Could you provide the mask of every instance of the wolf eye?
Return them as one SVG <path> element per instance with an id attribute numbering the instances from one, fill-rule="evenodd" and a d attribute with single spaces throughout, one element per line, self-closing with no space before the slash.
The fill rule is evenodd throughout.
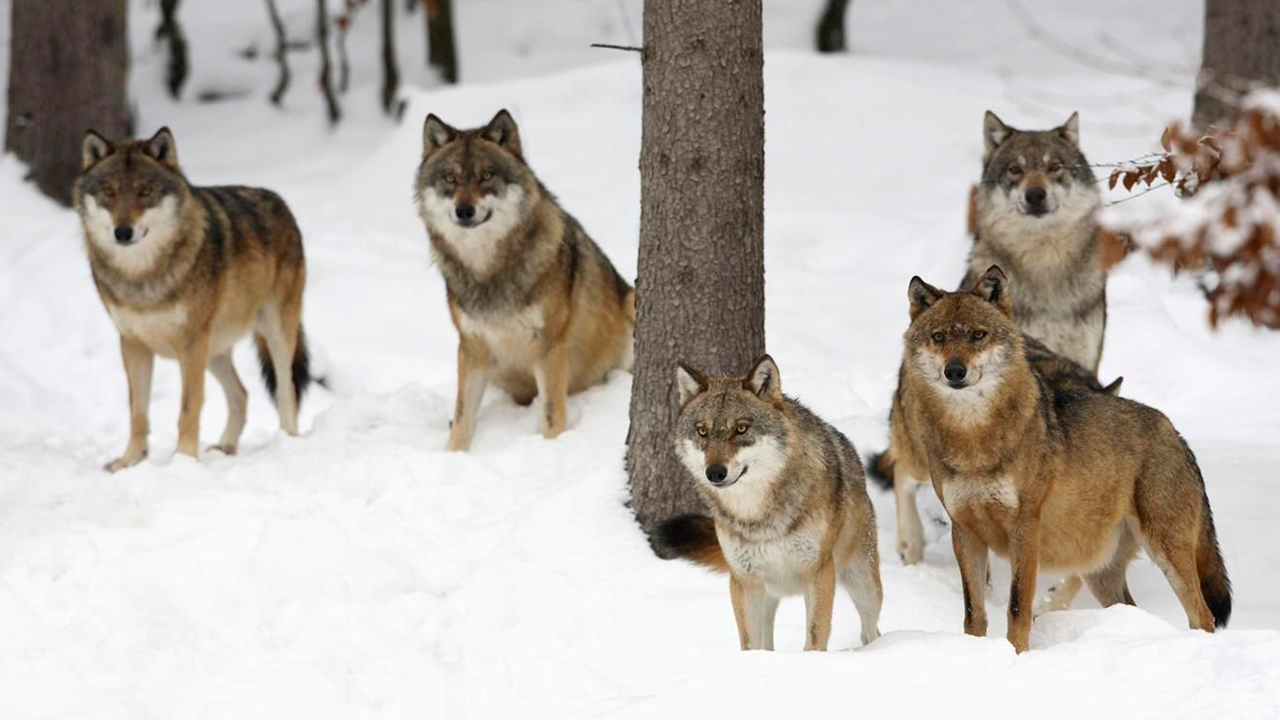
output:
<path id="1" fill-rule="evenodd" d="M 735 426 L 735 433 L 739 435 L 744 434 L 748 431 L 750 427 L 748 423 L 743 422 L 739 423 Z"/>
<path id="2" fill-rule="evenodd" d="M 1049 163 L 1047 167 L 1047 171 L 1051 173 L 1055 173 L 1059 171 L 1062 167 L 1060 163 L 1055 161 Z"/>
<path id="3" fill-rule="evenodd" d="M 971 339 L 975 341 L 981 340 L 987 335 L 986 331 L 982 330 L 974 330 L 971 334 Z"/>
<path id="4" fill-rule="evenodd" d="M 448 184 L 454 184 L 456 181 L 456 176 L 452 173 L 446 173 L 443 177 L 444 181 Z"/>
<path id="5" fill-rule="evenodd" d="M 116 191 L 114 187 L 110 186 L 104 186 L 102 192 L 104 196 L 108 198 L 112 198 L 116 196 Z"/>
<path id="6" fill-rule="evenodd" d="M 1022 175 L 1023 171 L 1021 167 L 1017 165 L 1011 165 L 1008 169 L 1009 175 L 1016 178 Z"/>
<path id="7" fill-rule="evenodd" d="M 936 332 L 932 334 L 933 341 L 937 344 L 944 344 L 946 337 L 945 333 L 941 332 Z"/>
<path id="8" fill-rule="evenodd" d="M 707 429 L 705 425 L 699 423 L 696 427 L 697 434 L 701 437 L 707 437 Z"/>
<path id="9" fill-rule="evenodd" d="M 147 197 L 151 195 L 154 189 L 148 186 L 144 186 L 138 190 L 138 197 Z"/>
<path id="10" fill-rule="evenodd" d="M 487 181 L 492 180 L 494 176 L 493 172 L 489 171 L 485 171 L 481 176 L 482 181 Z"/>

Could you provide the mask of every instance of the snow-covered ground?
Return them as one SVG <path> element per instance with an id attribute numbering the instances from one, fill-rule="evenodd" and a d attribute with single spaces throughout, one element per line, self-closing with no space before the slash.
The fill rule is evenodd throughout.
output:
<path id="1" fill-rule="evenodd" d="M 929 523 L 926 562 L 908 569 L 894 556 L 892 496 L 875 490 L 885 592 L 881 640 L 859 651 L 852 604 L 837 600 L 831 654 L 802 654 L 803 603 L 783 603 L 776 654 L 739 653 L 724 578 L 653 557 L 628 514 L 622 461 L 630 378 L 624 373 L 570 401 L 570 430 L 553 442 L 537 436 L 535 413 L 491 391 L 470 454 L 442 453 L 453 396 L 455 336 L 409 193 L 427 111 L 460 125 L 480 124 L 504 106 L 517 117 L 530 163 L 628 276 L 634 276 L 639 210 L 640 67 L 633 57 L 585 47 L 591 42 L 632 42 L 639 29 L 639 0 L 464 0 L 457 5 L 464 86 L 410 88 L 404 124 L 382 119 L 375 104 L 374 11 L 360 18 L 351 45 L 360 62 L 341 127 L 324 126 L 307 56 L 296 56 L 294 88 L 281 111 L 262 100 L 275 75 L 268 60 L 239 60 L 236 50 L 270 42 L 259 4 L 183 3 L 193 44 L 193 90 L 240 88 L 250 96 L 222 104 L 171 103 L 160 91 L 161 61 L 149 43 L 155 8 L 133 2 L 134 91 L 142 134 L 168 123 L 189 176 L 197 183 L 240 182 L 274 187 L 289 201 L 304 230 L 309 269 L 304 321 L 332 388 L 306 398 L 303 437 L 282 437 L 247 347 L 236 358 L 250 393 L 249 424 L 239 457 L 174 458 L 179 377 L 174 362 L 157 364 L 150 460 L 116 476 L 99 469 L 127 440 L 126 388 L 114 331 L 93 290 L 75 216 L 38 196 L 12 156 L 0 164 L 0 615 L 0 718 L 392 718 L 777 716 L 792 712 L 994 717 L 1277 717 L 1280 712 L 1280 549 L 1273 526 L 1280 515 L 1280 336 L 1230 321 L 1213 333 L 1194 284 L 1132 257 L 1113 273 L 1103 379 L 1125 375 L 1124 394 L 1163 409 L 1186 435 L 1202 464 L 1237 602 L 1230 629 L 1214 635 L 1193 632 L 1159 571 L 1144 557 L 1129 572 L 1139 608 L 1098 609 L 1091 599 L 1036 621 L 1031 652 L 1018 658 L 1003 639 L 1007 568 L 997 563 L 986 640 L 962 635 L 960 585 L 945 527 Z M 1021 127 L 1054 125 L 1079 109 L 1085 151 L 1099 164 L 1149 152 L 1165 121 L 1188 113 L 1203 7 L 1193 0 L 953 1 L 857 0 L 850 15 L 853 55 L 821 58 L 807 50 L 818 1 L 767 1 L 767 341 L 788 389 L 847 432 L 865 455 L 883 446 L 911 274 L 948 286 L 961 276 L 967 186 L 978 174 L 983 109 Z M 417 15 L 399 31 L 401 61 L 411 82 L 426 85 Z M 225 416 L 221 393 L 209 382 L 202 438 L 212 444 Z M 280 3 L 296 35 L 307 33 L 311 2 Z M 1037 39 L 1015 15 L 1022 8 L 1050 36 Z M 8 38 L 9 3 L 1 5 L 0 44 Z M 1114 73 L 1139 64 L 1149 78 Z M 1156 192 L 1130 203 L 1165 202 Z"/>

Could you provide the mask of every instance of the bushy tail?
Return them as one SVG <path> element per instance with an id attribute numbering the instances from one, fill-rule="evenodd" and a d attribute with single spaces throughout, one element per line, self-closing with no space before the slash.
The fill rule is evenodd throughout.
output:
<path id="1" fill-rule="evenodd" d="M 296 405 L 300 407 L 303 396 L 313 379 L 310 372 L 310 363 L 305 334 L 301 326 L 299 326 L 296 347 L 291 366 L 291 372 L 295 394 Z M 254 338 L 261 369 L 261 375 L 274 403 L 276 399 L 277 379 L 266 340 L 261 334 L 255 334 Z"/>
<path id="2" fill-rule="evenodd" d="M 691 513 L 676 516 L 661 522 L 658 526 L 654 540 L 660 553 L 667 557 L 680 557 L 720 572 L 729 572 L 729 566 L 717 539 L 714 523 L 710 517 Z"/>
<path id="3" fill-rule="evenodd" d="M 1197 552 L 1197 573 L 1199 577 L 1203 597 L 1214 618 L 1215 627 L 1225 627 L 1230 617 L 1232 606 L 1231 586 L 1217 540 L 1211 512 L 1206 498 L 1204 506 L 1205 510 L 1202 533 Z"/>
<path id="4" fill-rule="evenodd" d="M 867 476 L 883 489 L 892 489 L 894 485 L 894 461 L 891 454 L 892 447 L 883 452 L 873 454 L 866 468 Z"/>

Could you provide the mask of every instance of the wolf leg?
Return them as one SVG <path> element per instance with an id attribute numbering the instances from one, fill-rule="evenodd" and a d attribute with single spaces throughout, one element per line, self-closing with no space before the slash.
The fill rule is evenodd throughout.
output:
<path id="1" fill-rule="evenodd" d="M 1048 594 L 1043 600 L 1036 603 L 1033 613 L 1034 617 L 1038 617 L 1048 612 L 1064 610 L 1069 608 L 1084 584 L 1084 580 L 1079 574 L 1073 574 L 1062 579 L 1049 588 Z"/>
<path id="2" fill-rule="evenodd" d="M 300 309 L 292 306 L 282 307 L 276 302 L 269 301 L 260 311 L 258 330 L 266 341 L 276 380 L 275 399 L 282 429 L 290 435 L 298 435 L 297 406 L 297 396 L 293 381 L 293 362 L 297 348 Z"/>
<path id="3" fill-rule="evenodd" d="M 1039 561 L 1039 518 L 1029 512 L 1023 512 L 1016 520 L 1010 547 L 1010 564 L 1013 573 L 1008 610 L 1008 627 L 1007 638 L 1018 653 L 1026 651 L 1029 645 L 1029 638 L 1033 617 L 1033 605 Z"/>
<path id="4" fill-rule="evenodd" d="M 839 581 L 854 602 L 860 617 L 861 625 L 861 642 L 865 646 L 879 637 L 878 623 L 883 597 L 883 593 L 878 570 L 878 561 L 874 547 L 870 548 L 855 548 L 849 561 L 840 573 Z"/>
<path id="5" fill-rule="evenodd" d="M 1121 535 L 1114 555 L 1106 565 L 1085 578 L 1091 592 L 1101 605 L 1107 607 L 1117 604 L 1136 605 L 1127 587 L 1126 574 L 1127 568 L 1138 550 L 1138 541 L 1131 526 L 1127 524 L 1121 530 Z"/>
<path id="6" fill-rule="evenodd" d="M 141 343 L 121 336 L 120 341 L 122 358 L 128 384 L 130 412 L 130 437 L 125 453 L 105 466 L 106 471 L 114 472 L 139 463 L 147 455 L 148 449 L 149 420 L 148 413 L 151 392 L 154 354 Z"/>
<path id="7" fill-rule="evenodd" d="M 774 634 L 776 614 L 781 599 L 771 595 L 766 592 L 765 604 L 760 623 L 760 629 L 758 635 L 761 639 L 761 648 L 768 651 L 774 651 Z"/>
<path id="8" fill-rule="evenodd" d="M 454 418 L 452 422 L 446 451 L 464 451 L 468 449 L 473 435 L 480 405 L 491 374 L 493 362 L 491 354 L 487 347 L 480 341 L 464 336 L 460 338 L 457 357 L 457 367 L 458 383 Z"/>
<path id="9" fill-rule="evenodd" d="M 535 363 L 534 374 L 538 389 L 538 393 L 541 398 L 540 427 L 543 436 L 549 439 L 557 437 L 565 429 L 568 380 L 568 348 L 565 342 L 559 341 L 552 344 L 545 355 Z"/>
<path id="10" fill-rule="evenodd" d="M 1214 618 L 1204 599 L 1198 574 L 1195 553 L 1195 537 L 1179 538 L 1173 536 L 1174 528 L 1162 528 L 1160 533 L 1149 533 L 1146 539 L 1146 546 L 1153 559 L 1164 574 L 1184 608 L 1191 628 L 1214 632 Z"/>
<path id="11" fill-rule="evenodd" d="M 908 565 L 916 564 L 922 559 L 924 547 L 923 529 L 916 502 L 916 491 L 919 484 L 916 480 L 902 472 L 895 472 L 894 489 L 896 505 L 897 529 L 897 550 L 904 563 Z"/>
<path id="12" fill-rule="evenodd" d="M 804 593 L 807 621 L 807 628 L 805 650 L 826 651 L 830 635 L 835 583 L 834 563 L 829 559 L 817 570 L 807 586 Z"/>
<path id="13" fill-rule="evenodd" d="M 210 359 L 208 367 L 223 389 L 227 404 L 227 418 L 226 425 L 217 449 L 228 455 L 235 455 L 239 438 L 245 425 L 247 404 L 247 393 L 236 372 L 232 360 L 231 352 L 229 351 Z"/>
<path id="14" fill-rule="evenodd" d="M 199 425 L 204 396 L 204 377 L 208 364 L 208 335 L 201 331 L 179 357 L 182 389 L 177 452 L 194 457 L 198 457 Z"/>
<path id="15" fill-rule="evenodd" d="M 957 522 L 953 522 L 951 535 L 954 550 L 960 570 L 964 602 L 964 629 L 967 634 L 978 636 L 985 636 L 987 628 L 987 618 L 985 604 L 985 596 L 988 568 L 988 548 L 979 536 Z"/>
<path id="16" fill-rule="evenodd" d="M 740 646 L 741 650 L 766 649 L 764 639 L 759 636 L 759 630 L 767 613 L 768 597 L 764 585 L 758 582 L 743 578 L 730 573 L 730 595 L 740 638 Z"/>

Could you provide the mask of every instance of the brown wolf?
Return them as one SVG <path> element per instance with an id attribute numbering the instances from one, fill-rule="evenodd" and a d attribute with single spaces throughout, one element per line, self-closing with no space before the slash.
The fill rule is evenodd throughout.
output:
<path id="1" fill-rule="evenodd" d="M 106 466 L 111 472 L 136 464 L 148 454 L 148 413 L 154 355 L 178 359 L 183 380 L 177 452 L 197 456 L 205 370 L 210 370 L 227 394 L 228 420 L 217 449 L 234 455 L 245 420 L 247 394 L 232 365 L 233 342 L 253 331 L 265 381 L 273 393 L 284 431 L 297 435 L 297 405 L 310 379 L 307 351 L 300 323 L 302 295 L 306 273 L 300 232 L 284 201 L 272 191 L 246 187 L 198 187 L 190 185 L 179 166 L 175 140 L 166 127 L 148 141 L 114 143 L 89 130 L 83 141 L 83 172 L 73 188 L 74 203 L 82 220 L 86 247 L 96 288 L 120 335 L 121 351 L 128 381 L 131 422 L 130 440 L 124 454 Z"/>
<path id="2" fill-rule="evenodd" d="M 861 617 L 863 644 L 877 639 L 882 592 L 879 574 L 875 519 L 858 455 L 846 437 L 799 403 L 782 394 L 779 370 L 767 355 L 745 377 L 710 377 L 682 365 L 677 371 L 681 410 L 674 433 L 676 449 L 713 516 L 683 515 L 662 522 L 655 541 L 667 551 L 730 574 L 730 593 L 742 649 L 773 649 L 774 616 L 781 597 L 798 593 L 805 597 L 808 620 L 805 650 L 825 650 L 829 639 L 834 592 L 837 581 L 851 596 Z"/>
<path id="3" fill-rule="evenodd" d="M 561 208 L 526 163 L 516 123 L 504 109 L 482 128 L 458 131 L 431 114 L 425 121 L 423 158 L 416 179 L 416 202 L 428 233 L 434 257 L 444 276 L 450 313 L 459 334 L 457 400 L 447 449 L 466 450 L 470 445 L 482 397 L 489 381 L 508 391 L 519 404 L 527 404 L 541 396 L 540 428 L 544 437 L 553 438 L 565 429 L 566 395 L 602 381 L 610 369 L 632 370 L 635 293 L 576 220 Z"/>
<path id="4" fill-rule="evenodd" d="M 964 587 L 966 633 L 981 635 L 987 630 L 984 597 L 988 549 L 1010 560 L 1013 576 L 1009 605 L 1008 639 L 1019 652 L 1027 650 L 1037 572 L 1041 568 L 1080 573 L 1103 606 L 1130 601 L 1124 571 L 1141 544 L 1163 571 L 1185 609 L 1191 627 L 1208 631 L 1226 624 L 1231 610 L 1231 594 L 1201 473 L 1191 450 L 1164 414 L 1138 403 L 1106 394 L 1052 386 L 1033 371 L 1027 357 L 1024 338 L 1013 318 L 1006 277 L 995 265 L 980 278 L 971 292 L 944 293 L 914 277 L 910 283 L 911 323 L 906 335 L 899 394 L 901 422 L 893 427 L 896 448 L 913 441 L 913 459 L 919 459 L 951 518 L 953 543 Z"/>

